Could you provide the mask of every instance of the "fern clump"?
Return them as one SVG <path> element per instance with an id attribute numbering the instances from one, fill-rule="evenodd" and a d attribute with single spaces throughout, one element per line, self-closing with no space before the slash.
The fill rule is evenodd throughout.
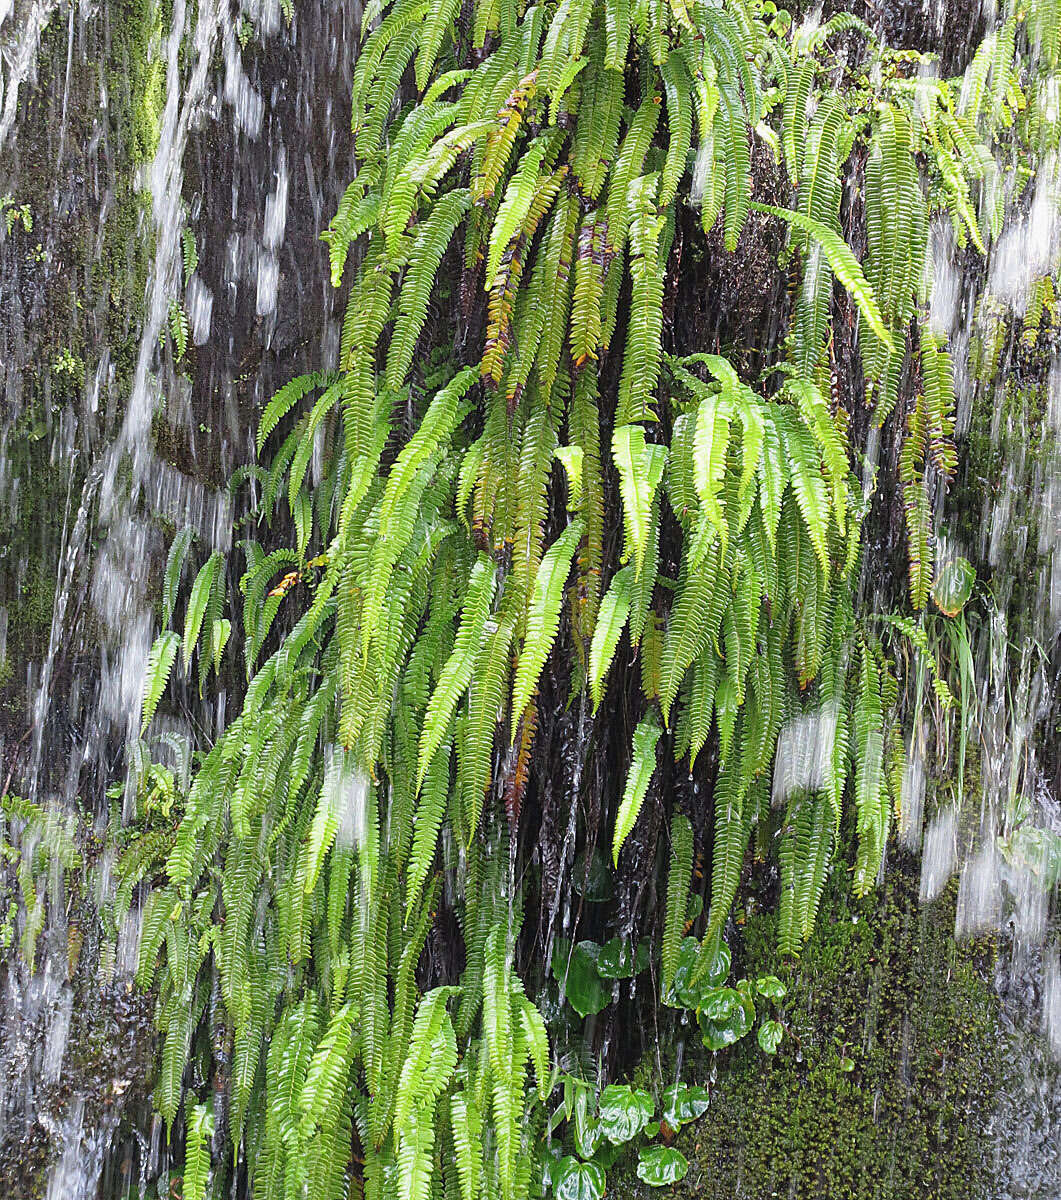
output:
<path id="1" fill-rule="evenodd" d="M 554 747 L 536 745 L 547 705 L 630 713 L 626 776 L 608 794 L 613 865 L 622 865 L 671 760 L 683 759 L 705 784 L 701 814 L 673 815 L 661 941 L 663 995 L 712 977 L 752 835 L 779 833 L 781 949 L 795 956 L 811 932 L 844 820 L 855 830 L 855 891 L 873 888 L 901 795 L 904 714 L 893 644 L 932 656 L 920 619 L 933 583 L 932 498 L 955 472 L 953 351 L 930 321 L 929 222 L 946 220 L 976 253 L 1000 230 L 998 144 L 1026 157 L 1039 146 L 1010 15 L 957 81 L 930 77 L 926 61 L 880 47 L 864 24 L 842 13 L 808 36 L 751 3 L 477 0 L 473 6 L 382 0 L 369 6 L 352 86 L 358 170 L 325 234 L 334 282 L 350 281 L 337 371 L 291 380 L 261 413 L 258 509 L 269 545 L 248 538 L 237 596 L 220 551 L 204 559 L 185 599 L 183 626 L 161 632 L 149 659 L 142 718 L 149 729 L 178 658 L 201 684 L 237 653 L 247 679 L 242 707 L 200 762 L 179 823 L 148 865 L 138 979 L 158 982 L 162 1063 L 156 1102 L 170 1129 L 186 1110 L 186 1195 L 203 1196 L 215 1141 L 210 1100 L 185 1093 L 187 1058 L 208 1024 L 232 1047 L 227 1148 L 256 1196 L 522 1198 L 541 1185 L 544 1105 L 555 1083 L 544 1017 L 521 983 L 522 812 Z M 751 212 L 779 229 L 796 286 L 789 320 L 759 377 L 715 346 L 676 345 L 664 309 L 689 215 L 738 255 Z M 858 604 L 863 522 L 876 481 L 848 437 L 854 409 L 882 424 L 903 401 L 899 471 L 909 539 L 909 615 L 883 626 Z M 1039 55 L 1032 111 L 1057 69 L 1057 23 L 1040 2 L 1027 18 Z M 424 954 L 443 903 L 462 942 L 456 971 Z M 780 171 L 778 204 L 752 200 L 752 146 L 761 143 Z M 178 534 L 166 573 L 165 625 L 174 618 L 190 536 Z M 865 387 L 848 395 L 836 379 L 835 343 L 850 337 Z M 826 41 L 845 32 L 861 46 L 848 72 L 831 60 Z M 457 348 L 428 315 L 457 301 L 463 333 Z M 706 914 L 689 901 L 697 853 L 708 871 Z M 747 995 L 715 999 L 747 1028 Z M 843 198 L 853 168 L 858 212 Z M 937 670 L 939 704 L 951 695 Z"/>

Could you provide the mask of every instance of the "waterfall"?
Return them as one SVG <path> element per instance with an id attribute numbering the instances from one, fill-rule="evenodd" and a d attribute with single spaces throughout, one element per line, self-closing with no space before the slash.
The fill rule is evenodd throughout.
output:
<path id="1" fill-rule="evenodd" d="M 5 785 L 65 820 L 78 811 L 102 839 L 108 824 L 136 819 L 140 695 L 147 654 L 158 629 L 158 603 L 170 532 L 185 529 L 206 550 L 229 548 L 236 511 L 224 481 L 253 451 L 253 412 L 289 374 L 334 357 L 337 339 L 327 265 L 313 250 L 349 171 L 349 87 L 357 3 L 283 15 L 276 3 L 174 5 L 164 24 L 153 9 L 19 1 L 0 10 L 0 192 L 19 214 L 17 229 L 0 232 L 5 318 L 0 323 L 0 491 L 14 529 L 6 554 L 9 583 L 1 597 L 7 711 L 25 713 L 25 724 L 5 717 L 0 734 Z M 102 945 L 88 927 L 88 910 L 114 897 L 113 851 L 107 849 L 91 875 L 97 892 L 73 908 L 59 876 L 48 897 L 35 974 L 11 957 L 2 967 L 4 1002 L 0 1025 L 0 1176 L 28 1194 L 84 1200 L 142 1175 L 163 1168 L 147 1107 L 151 1034 L 133 980 L 139 931 L 135 905 L 114 946 Z M 171 720 L 156 754 L 183 763 L 224 718 L 224 694 L 203 702 L 189 686 L 183 718 Z M 133 1072 L 85 1059 L 94 1040 L 113 1043 Z M 176 362 L 166 334 L 180 318 L 188 322 L 188 359 Z M 16 607 L 31 585 L 43 594 L 29 622 Z M 198 238 L 201 266 L 189 271 L 184 251 Z"/>

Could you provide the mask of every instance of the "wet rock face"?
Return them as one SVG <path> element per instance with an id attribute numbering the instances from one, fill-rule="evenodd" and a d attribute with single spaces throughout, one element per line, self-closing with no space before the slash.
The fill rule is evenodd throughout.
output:
<path id="1" fill-rule="evenodd" d="M 31 974 L 22 960 L 12 956 L 0 966 L 3 1017 L 0 1026 L 0 1195 L 30 1199 L 83 1195 L 101 1177 L 105 1161 L 130 1125 L 149 1127 L 150 1095 L 154 1072 L 154 1038 L 151 1022 L 152 998 L 135 988 L 129 976 L 115 977 L 107 952 L 92 933 L 96 914 L 84 907 L 79 915 L 90 932 L 90 945 L 82 945 L 80 925 L 71 924 L 64 932 L 54 927 L 39 955 L 37 972 Z"/>
<path id="2" fill-rule="evenodd" d="M 150 237 L 136 172 L 151 148 L 143 110 L 150 73 L 147 56 L 153 21 L 149 5 L 136 0 L 108 13 L 56 8 L 42 29 L 38 53 L 20 88 L 0 149 L 0 354 L 0 727 L 5 743 L 4 779 L 12 769 L 17 782 L 26 760 L 27 705 L 48 649 L 62 555 L 91 463 L 116 428 L 139 336 Z M 80 646 L 70 637 L 53 665 L 68 694 L 76 674 Z M 50 734 L 56 759 L 65 763 L 73 712 L 52 714 Z M 2 26 L 6 34 L 32 10 L 45 17 L 50 6 L 21 4 Z M 80 593 L 66 615 L 72 627 L 80 621 Z M 83 576 L 71 590 L 83 592 Z"/>
<path id="3" fill-rule="evenodd" d="M 191 327 L 186 354 L 146 336 L 157 244 L 150 171 L 164 118 L 167 39 L 182 7 L 132 0 L 94 5 L 17 2 L 0 29 L 0 50 L 30 7 L 47 17 L 0 152 L 0 196 L 11 200 L 0 216 L 0 791 L 32 792 L 40 802 L 106 814 L 105 788 L 124 773 L 124 733 L 107 718 L 108 695 L 128 689 L 105 610 L 130 617 L 120 639 L 134 641 L 134 621 L 154 619 L 169 538 L 190 516 L 208 527 L 213 511 L 226 513 L 225 535 L 238 514 L 215 502 L 232 471 L 252 456 L 258 410 L 275 388 L 298 372 L 335 362 L 338 331 L 326 250 L 319 238 L 354 170 L 350 154 L 349 97 L 360 5 L 297 6 L 290 24 L 273 4 L 193 6 L 176 36 L 179 95 L 193 66 L 197 10 L 216 13 L 205 54 L 206 76 L 179 147 L 179 205 L 200 255 L 197 269 L 175 281 Z M 153 1000 L 131 987 L 129 962 L 116 972 L 82 879 L 50 900 L 32 974 L 18 956 L 17 935 L 0 955 L 0 1196 L 54 1200 L 135 1194 L 148 1157 L 159 1172 L 158 1147 L 148 1148 L 154 1056 Z M 129 499 L 130 453 L 111 454 L 127 418 L 144 341 L 160 382 L 143 439 L 147 465 L 137 497 Z M 121 511 L 100 515 L 101 480 L 108 474 Z M 70 957 L 71 903 L 77 911 L 79 953 Z M 213 729 L 213 715 L 199 708 L 200 729 Z"/>
<path id="4" fill-rule="evenodd" d="M 331 286 L 326 248 L 320 238 L 355 170 L 349 121 L 351 78 L 356 49 L 358 4 L 297 7 L 293 21 L 252 31 L 240 57 L 247 95 L 233 106 L 213 101 L 190 136 L 184 162 L 188 223 L 200 262 L 184 293 L 194 344 L 183 367 L 188 393 L 179 403 L 167 405 L 167 439 L 172 438 L 171 461 L 183 470 L 222 486 L 234 468 L 251 459 L 259 410 L 279 386 L 302 371 L 334 365 L 338 351 L 339 294 Z"/>
<path id="5" fill-rule="evenodd" d="M 777 1196 L 855 1200 L 973 1200 L 1004 1195 L 1054 1196 L 1056 1191 L 998 1192 L 999 1165 L 990 1132 L 1000 1098 L 1013 1083 L 1013 1067 L 1003 1052 L 1008 1039 L 1002 1006 L 992 987 L 997 952 L 991 940 L 953 943 L 955 887 L 927 908 L 918 904 L 918 866 L 908 861 L 892 868 L 881 892 L 856 901 L 834 872 L 818 927 L 800 962 L 789 972 L 775 955 L 774 918 L 746 900 L 733 941 L 735 974 L 778 973 L 789 985 L 781 1017 L 788 1031 L 775 1057 L 764 1055 L 750 1037 L 720 1057 L 708 1115 L 682 1132 L 676 1143 L 692 1165 L 675 1194 L 707 1200 L 765 1200 Z M 714 1076 L 715 1066 L 697 1045 L 694 1030 L 684 1048 L 681 1078 L 703 1083 Z M 636 1180 L 615 1183 L 615 1195 L 649 1195 Z"/>

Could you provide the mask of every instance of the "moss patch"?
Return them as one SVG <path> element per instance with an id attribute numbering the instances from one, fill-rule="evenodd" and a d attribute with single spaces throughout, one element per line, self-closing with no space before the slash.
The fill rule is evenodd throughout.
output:
<path id="1" fill-rule="evenodd" d="M 66 21 L 53 19 L 41 38 L 36 86 L 23 90 L 16 134 L 0 160 L 0 187 L 19 216 L 0 230 L 0 345 L 10 371 L 8 392 L 0 400 L 0 427 L 7 488 L 0 524 L 0 605 L 7 613 L 6 644 L 0 657 L 0 712 L 13 744 L 22 733 L 26 666 L 46 653 L 64 528 L 74 519 L 92 443 L 109 436 L 119 422 L 137 358 L 150 249 L 148 212 L 137 173 L 155 150 L 163 68 L 154 52 L 160 29 L 160 11 L 145 0 L 123 0 L 100 11 L 78 28 L 69 71 Z M 97 389 L 93 405 L 86 401 L 89 389 Z"/>
<path id="2" fill-rule="evenodd" d="M 927 909 L 918 907 L 916 867 L 906 862 L 891 871 L 881 891 L 861 901 L 852 897 L 844 874 L 834 871 L 817 931 L 794 969 L 777 959 L 772 913 L 746 916 L 734 948 L 735 974 L 778 973 L 790 987 L 783 1013 L 789 1032 L 775 1057 L 763 1055 L 750 1037 L 721 1059 L 710 1112 L 680 1135 L 676 1144 L 691 1160 L 689 1175 L 671 1194 L 714 1200 L 766 1200 L 773 1197 L 844 1200 L 970 1200 L 989 1194 L 992 1155 L 983 1134 L 1000 1086 L 998 1003 L 990 985 L 995 948 L 985 941 L 956 946 L 953 940 L 955 885 Z M 689 1042 L 682 1074 L 688 1081 L 708 1079 L 713 1066 L 701 1049 L 691 1053 Z M 610 1195 L 649 1195 L 637 1179 L 613 1179 Z"/>

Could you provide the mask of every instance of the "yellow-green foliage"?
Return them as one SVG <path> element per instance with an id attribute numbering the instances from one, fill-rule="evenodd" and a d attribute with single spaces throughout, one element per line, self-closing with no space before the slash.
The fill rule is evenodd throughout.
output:
<path id="1" fill-rule="evenodd" d="M 334 282 L 350 283 L 337 372 L 289 382 L 262 413 L 261 517 L 293 533 L 291 549 L 266 551 L 250 540 L 232 624 L 222 615 L 236 575 L 219 554 L 205 558 L 184 605 L 183 636 L 164 632 L 151 657 L 144 716 L 149 723 L 177 655 L 217 671 L 232 628 L 243 628 L 246 699 L 196 774 L 161 877 L 145 906 L 140 979 L 159 978 L 160 1110 L 171 1127 L 182 1103 L 184 1064 L 217 980 L 236 1059 L 231 1151 L 242 1154 L 255 1196 L 343 1197 L 352 1178 L 368 1198 L 528 1196 L 539 1164 L 541 1101 L 551 1089 L 547 1034 L 514 969 L 522 867 L 510 873 L 500 798 L 513 833 L 532 777 L 541 683 L 551 664 L 571 664 L 573 703 L 585 687 L 598 707 L 615 677 L 633 668 L 636 730 L 611 842 L 616 862 L 628 844 L 665 751 L 696 760 L 709 742 L 717 764 L 706 939 L 711 945 L 729 917 L 751 832 L 782 807 L 780 947 L 796 955 L 812 931 L 847 802 L 859 893 L 875 885 L 893 809 L 899 707 L 892 662 L 855 604 L 864 495 L 828 366 L 841 296 L 857 335 L 868 392 L 882 422 L 898 400 L 903 363 L 915 352 L 919 370 L 901 470 L 911 538 L 911 600 L 920 610 L 931 586 L 930 478 L 954 472 L 948 347 L 928 326 L 925 250 L 930 215 L 945 212 L 980 247 L 993 229 L 972 194 L 1016 105 L 1016 43 L 1003 25 L 972 82 L 930 80 L 919 62 L 866 43 L 867 69 L 837 87 L 825 40 L 865 28 L 851 19 L 793 36 L 750 3 L 476 0 L 469 25 L 452 5 L 400 0 L 369 5 L 352 98 L 359 171 L 326 234 Z M 744 377 L 726 356 L 664 344 L 666 274 L 681 208 L 691 205 L 737 254 L 750 212 L 782 224 L 800 285 L 781 353 L 761 379 Z M 420 997 L 417 970 L 437 907 L 441 866 L 458 863 L 464 975 Z M 775 745 L 786 719 L 814 715 L 835 730 L 825 765 L 792 788 L 774 776 Z M 678 820 L 667 906 L 663 978 L 673 979 L 692 861 L 691 831 Z M 775 152 L 790 203 L 752 206 L 752 139 Z M 846 163 L 864 161 L 865 255 L 840 220 Z M 200 1188 L 203 1109 L 193 1108 L 191 1182 Z M 174 611 L 187 538 L 167 570 L 167 616 Z M 677 579 L 661 574 L 661 543 L 677 529 Z M 449 352 L 458 330 L 482 329 L 458 368 Z M 917 624 L 899 627 L 918 646 Z"/>

